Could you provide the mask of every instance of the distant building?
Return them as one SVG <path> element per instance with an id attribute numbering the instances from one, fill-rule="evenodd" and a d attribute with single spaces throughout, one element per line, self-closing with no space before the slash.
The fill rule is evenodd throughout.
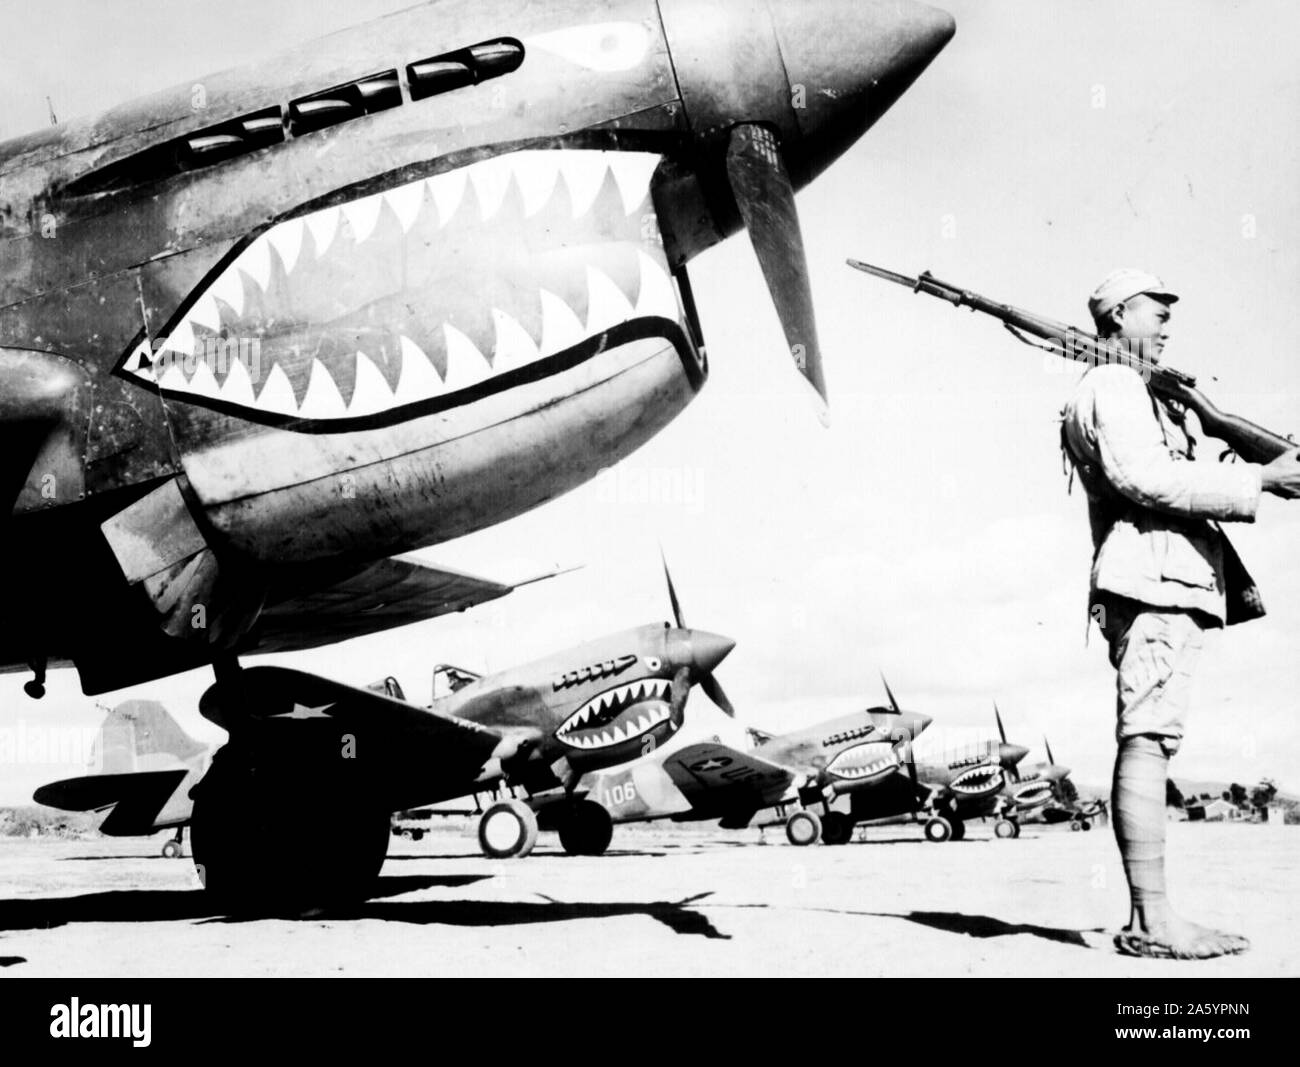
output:
<path id="1" fill-rule="evenodd" d="M 1203 818 L 1207 821 L 1223 821 L 1236 820 L 1240 814 L 1239 809 L 1229 801 L 1220 798 L 1207 802 L 1204 806 Z"/>

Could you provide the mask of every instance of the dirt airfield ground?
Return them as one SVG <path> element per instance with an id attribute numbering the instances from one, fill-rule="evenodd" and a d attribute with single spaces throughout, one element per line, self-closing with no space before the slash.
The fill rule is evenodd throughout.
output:
<path id="1" fill-rule="evenodd" d="M 1072 833 L 1064 828 L 1027 827 L 1019 841 L 995 841 L 989 825 L 972 824 L 966 842 L 930 845 L 911 827 L 872 828 L 865 843 L 800 849 L 787 845 L 780 831 L 738 833 L 667 825 L 618 828 L 610 854 L 597 858 L 566 857 L 551 834 L 526 861 L 491 861 L 479 855 L 470 824 L 449 820 L 419 843 L 395 839 L 375 898 L 352 913 L 238 921 L 211 910 L 188 861 L 160 858 L 161 837 L 145 840 L 0 840 L 0 976 L 234 976 L 741 975 L 1230 977 L 1300 975 L 1300 917 L 1292 907 L 1300 884 L 1300 828 L 1171 824 L 1171 875 L 1178 902 L 1190 916 L 1247 934 L 1255 946 L 1246 956 L 1198 963 L 1134 960 L 1115 955 L 1108 935 L 1126 909 L 1126 895 L 1111 832 Z"/>

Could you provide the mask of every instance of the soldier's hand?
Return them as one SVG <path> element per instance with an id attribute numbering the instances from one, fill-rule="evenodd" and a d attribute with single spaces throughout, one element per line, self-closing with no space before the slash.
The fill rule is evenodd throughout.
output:
<path id="1" fill-rule="evenodd" d="M 1262 468 L 1262 488 L 1266 491 L 1287 499 L 1300 499 L 1300 453 L 1288 451 Z"/>

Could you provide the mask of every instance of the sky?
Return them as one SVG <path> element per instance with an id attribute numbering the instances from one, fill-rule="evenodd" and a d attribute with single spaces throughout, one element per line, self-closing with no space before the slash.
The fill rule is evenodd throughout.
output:
<path id="1" fill-rule="evenodd" d="M 795 376 L 754 256 L 743 234 L 702 255 L 690 267 L 713 371 L 705 390 L 673 424 L 609 475 L 519 519 L 419 554 L 429 561 L 509 580 L 577 564 L 583 568 L 471 612 L 309 653 L 265 658 L 358 685 L 395 674 L 415 701 L 426 702 L 434 663 L 495 671 L 615 630 L 669 617 L 658 546 L 666 551 L 689 624 L 734 636 L 738 647 L 716 672 L 745 723 L 780 732 L 882 701 L 882 671 L 904 707 L 935 717 L 921 753 L 992 735 L 995 699 L 1012 737 L 1041 752 L 1042 736 L 1081 783 L 1106 784 L 1113 758 L 1113 675 L 1098 635 L 1084 641 L 1090 544 L 1082 489 L 1066 492 L 1056 420 L 1081 371 L 1016 342 L 994 322 L 869 278 L 843 265 L 849 255 L 913 274 L 920 271 L 1084 327 L 1087 294 L 1114 266 L 1142 266 L 1181 295 L 1165 360 L 1196 375 L 1217 404 L 1280 432 L 1300 431 L 1295 294 L 1300 291 L 1300 76 L 1295 71 L 1300 15 L 1285 1 L 950 0 L 958 34 L 931 67 L 870 133 L 799 197 L 831 400 L 831 428 L 822 429 Z M 406 5 L 402 0 L 260 4 L 242 0 L 118 0 L 96 3 L 0 1 L 0 139 L 47 124 L 47 94 L 62 119 L 271 54 L 280 48 Z M 1253 782 L 1267 776 L 1300 790 L 1300 580 L 1292 549 L 1300 538 L 1300 504 L 1265 497 L 1256 523 L 1229 530 L 1265 595 L 1266 619 L 1211 635 L 1196 681 L 1188 738 L 1172 769 L 1175 777 Z M 18 675 L 0 678 L 0 737 L 93 734 L 105 706 L 131 695 L 160 699 L 196 738 L 222 739 L 195 709 L 211 677 L 203 671 L 92 699 L 81 695 L 74 672 L 55 672 L 43 703 L 25 700 Z M 23 803 L 38 783 L 80 772 L 76 760 L 21 759 L 0 774 L 0 803 Z M 697 693 L 690 705 L 686 737 L 742 735 Z"/>

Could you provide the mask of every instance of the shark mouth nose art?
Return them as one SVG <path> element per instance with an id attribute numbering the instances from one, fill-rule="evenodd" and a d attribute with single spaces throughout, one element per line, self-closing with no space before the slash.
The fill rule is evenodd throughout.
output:
<path id="1" fill-rule="evenodd" d="M 892 742 L 873 741 L 856 744 L 839 752 L 826 767 L 826 772 L 844 780 L 851 781 L 865 780 L 891 771 L 900 766 L 900 760 Z"/>
<path id="2" fill-rule="evenodd" d="M 951 788 L 956 792 L 971 796 L 988 794 L 1002 788 L 1004 780 L 1001 768 L 994 765 L 980 765 L 963 772 L 952 782 Z"/>
<path id="3" fill-rule="evenodd" d="M 1015 800 L 1020 806 L 1034 806 L 1044 804 L 1052 798 L 1053 790 L 1050 783 L 1041 781 L 1028 784 L 1016 791 Z"/>
<path id="4" fill-rule="evenodd" d="M 327 431 L 389 422 L 450 407 L 558 372 L 616 345 L 650 338 L 683 346 L 677 295 L 655 225 L 650 185 L 660 154 L 591 148 L 513 151 L 275 223 L 205 279 L 153 342 L 143 340 L 124 356 L 117 373 L 173 398 L 266 424 Z"/>
<path id="5" fill-rule="evenodd" d="M 670 697 L 671 683 L 666 679 L 653 678 L 614 687 L 591 699 L 568 718 L 555 733 L 558 739 L 570 747 L 581 750 L 593 750 L 607 748 L 644 735 L 671 718 Z"/>

